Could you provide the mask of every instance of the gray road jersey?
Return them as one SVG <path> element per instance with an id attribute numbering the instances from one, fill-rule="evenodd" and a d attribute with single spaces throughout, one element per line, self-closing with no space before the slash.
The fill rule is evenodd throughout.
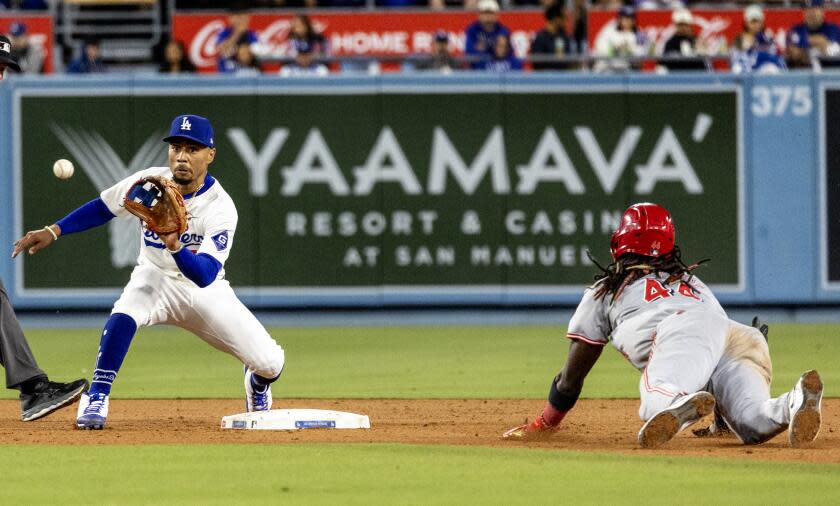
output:
<path id="1" fill-rule="evenodd" d="M 596 300 L 594 296 L 598 284 L 588 288 L 569 323 L 568 337 L 590 343 L 603 345 L 610 341 L 638 370 L 646 366 L 657 325 L 669 316 L 680 312 L 703 311 L 727 316 L 710 289 L 696 276 L 691 279 L 690 286 L 682 279 L 665 286 L 667 275 L 650 274 L 636 280 L 624 289 L 620 297 L 610 304 L 610 296 Z"/>

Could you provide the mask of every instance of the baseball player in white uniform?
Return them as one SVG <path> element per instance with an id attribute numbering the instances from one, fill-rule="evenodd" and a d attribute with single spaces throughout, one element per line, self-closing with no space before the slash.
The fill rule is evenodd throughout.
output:
<path id="1" fill-rule="evenodd" d="M 567 337 L 572 340 L 567 363 L 553 381 L 543 413 L 529 423 L 508 430 L 502 437 L 509 439 L 541 439 L 549 437 L 578 399 L 585 378 L 600 355 L 604 345 L 610 342 L 641 373 L 639 414 L 644 423 L 638 435 L 640 445 L 647 448 L 660 446 L 716 408 L 723 420 L 744 444 L 760 444 L 787 429 L 790 445 L 797 446 L 814 441 L 820 427 L 823 384 L 816 370 L 804 373 L 792 390 L 777 398 L 770 398 L 771 363 L 767 343 L 760 330 L 730 320 L 711 291 L 692 271 L 697 265 L 685 266 L 675 245 L 675 230 L 670 214 L 657 204 L 641 203 L 628 208 L 611 240 L 611 252 L 614 260 L 586 291 L 569 324 Z"/>
<path id="2" fill-rule="evenodd" d="M 169 167 L 154 167 L 138 172 L 102 192 L 99 197 L 80 207 L 55 224 L 28 233 L 15 243 L 14 256 L 23 251 L 33 254 L 55 242 L 60 236 L 82 231 L 105 223 L 116 216 L 127 216 L 123 201 L 127 192 L 138 179 L 151 175 L 167 175 L 177 184 L 183 197 L 189 217 L 187 232 L 179 236 L 177 232 L 160 237 L 142 225 L 141 248 L 137 265 L 104 327 L 90 390 L 81 400 L 76 425 L 83 429 L 103 429 L 108 414 L 110 389 L 138 327 L 160 324 L 170 324 L 189 330 L 216 348 L 236 356 L 245 366 L 246 411 L 270 410 L 272 404 L 271 383 L 278 379 L 284 367 L 284 352 L 255 317 L 237 298 L 224 276 L 224 264 L 230 253 L 235 235 L 238 215 L 232 199 L 208 170 L 216 155 L 212 126 L 206 118 L 193 115 L 180 115 L 172 122 L 170 132 L 164 141 L 169 143 Z"/>

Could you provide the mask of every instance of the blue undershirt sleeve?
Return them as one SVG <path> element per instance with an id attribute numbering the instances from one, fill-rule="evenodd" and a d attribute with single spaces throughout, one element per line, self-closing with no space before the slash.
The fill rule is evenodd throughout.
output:
<path id="1" fill-rule="evenodd" d="M 57 223 L 61 230 L 61 234 L 64 235 L 84 231 L 102 225 L 106 223 L 115 217 L 101 198 L 96 198 L 76 209 L 60 220 Z"/>
<path id="2" fill-rule="evenodd" d="M 198 286 L 203 288 L 211 284 L 216 278 L 221 269 L 222 265 L 219 261 L 210 255 L 203 253 L 194 254 L 186 248 L 182 248 L 179 252 L 171 254 L 175 261 L 181 272 Z"/>

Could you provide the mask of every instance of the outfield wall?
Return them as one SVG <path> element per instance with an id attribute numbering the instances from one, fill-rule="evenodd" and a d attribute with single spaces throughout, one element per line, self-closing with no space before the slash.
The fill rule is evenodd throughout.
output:
<path id="1" fill-rule="evenodd" d="M 655 201 L 671 208 L 686 260 L 713 258 L 700 272 L 728 304 L 811 304 L 840 302 L 840 140 L 831 138 L 840 119 L 840 76 L 800 74 L 773 76 L 687 75 L 682 76 L 472 75 L 430 77 L 399 75 L 288 80 L 265 76 L 255 78 L 63 77 L 45 80 L 13 79 L 0 84 L 0 143 L 0 242 L 8 246 L 26 230 L 52 223 L 117 180 L 147 166 L 165 164 L 165 144 L 159 141 L 173 116 L 186 112 L 209 116 L 215 125 L 218 156 L 211 170 L 238 204 L 239 224 L 226 274 L 247 304 L 257 307 L 432 305 L 487 305 L 574 304 L 595 270 L 585 251 L 606 263 L 608 238 L 624 207 L 635 201 Z M 19 308 L 108 308 L 129 276 L 141 237 L 134 221 L 115 221 L 102 229 L 66 238 L 36 257 L 0 260 L 0 274 Z M 65 182 L 52 177 L 51 166 L 58 157 L 74 161 L 77 175 Z"/>

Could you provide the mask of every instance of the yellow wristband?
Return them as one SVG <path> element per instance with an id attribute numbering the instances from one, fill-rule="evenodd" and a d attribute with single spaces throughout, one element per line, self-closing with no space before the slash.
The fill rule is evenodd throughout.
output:
<path id="1" fill-rule="evenodd" d="M 44 227 L 44 230 L 48 231 L 52 236 L 55 242 L 58 238 L 58 237 L 54 230 L 49 225 Z"/>

